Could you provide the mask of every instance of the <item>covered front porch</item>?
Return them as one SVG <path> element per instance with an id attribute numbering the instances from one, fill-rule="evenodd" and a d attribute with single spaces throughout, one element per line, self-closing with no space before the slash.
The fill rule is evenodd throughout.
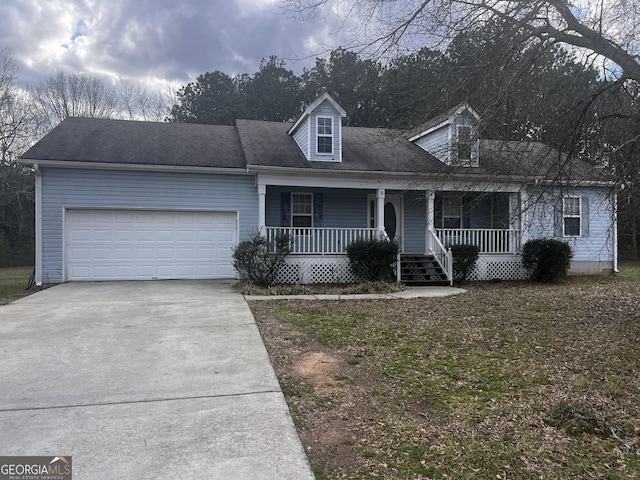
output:
<path id="1" fill-rule="evenodd" d="M 402 256 L 410 256 L 414 259 L 419 255 L 426 257 L 446 275 L 447 281 L 452 282 L 452 257 L 449 247 L 455 244 L 473 244 L 479 247 L 481 256 L 474 277 L 479 279 L 521 276 L 518 253 L 522 245 L 521 198 L 518 191 L 468 192 L 453 190 L 418 190 L 375 188 L 359 188 L 288 187 L 281 185 L 259 185 L 259 211 L 260 231 L 272 245 L 279 235 L 286 234 L 291 237 L 291 253 L 281 280 L 290 283 L 346 283 L 356 281 L 348 266 L 346 247 L 357 239 L 382 239 L 398 241 Z M 403 281 L 400 257 L 397 266 L 398 281 Z M 508 265 L 503 273 L 496 265 Z"/>

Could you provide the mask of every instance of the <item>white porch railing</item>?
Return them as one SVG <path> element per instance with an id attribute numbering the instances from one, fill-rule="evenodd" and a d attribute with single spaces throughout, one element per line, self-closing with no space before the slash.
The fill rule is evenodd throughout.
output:
<path id="1" fill-rule="evenodd" d="M 270 245 L 275 245 L 275 240 L 279 235 L 286 234 L 290 235 L 291 239 L 292 254 L 345 254 L 347 246 L 356 240 L 380 238 L 380 234 L 377 228 L 311 228 L 289 227 L 266 227 L 266 237 Z"/>
<path id="2" fill-rule="evenodd" d="M 451 250 L 445 247 L 439 239 L 435 231 L 433 231 L 427 228 L 427 251 L 432 253 L 446 274 L 451 285 L 453 285 L 453 258 Z"/>
<path id="3" fill-rule="evenodd" d="M 509 229 L 435 229 L 435 234 L 443 245 L 447 247 L 458 244 L 462 244 L 475 245 L 479 247 L 479 253 L 499 254 L 502 253 L 515 253 L 519 251 L 521 246 L 521 230 Z"/>

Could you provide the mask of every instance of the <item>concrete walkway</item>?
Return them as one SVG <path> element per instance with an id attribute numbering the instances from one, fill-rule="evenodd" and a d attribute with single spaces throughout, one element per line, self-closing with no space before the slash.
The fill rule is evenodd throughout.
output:
<path id="1" fill-rule="evenodd" d="M 232 282 L 197 281 L 160 281 L 152 282 L 80 283 L 58 285 L 0 308 L 0 455 L 72 455 L 74 480 L 127 479 L 313 479 L 312 474 L 253 317 L 244 299 L 232 289 Z"/>
<path id="2" fill-rule="evenodd" d="M 249 301 L 258 300 L 258 301 L 271 300 L 291 300 L 295 299 L 308 300 L 348 300 L 371 299 L 375 300 L 404 299 L 431 297 L 444 297 L 464 293 L 467 291 L 461 288 L 440 286 L 434 287 L 426 286 L 424 287 L 408 287 L 404 290 L 399 292 L 383 294 L 347 294 L 343 295 L 321 294 L 299 295 L 245 295 L 244 298 Z"/>

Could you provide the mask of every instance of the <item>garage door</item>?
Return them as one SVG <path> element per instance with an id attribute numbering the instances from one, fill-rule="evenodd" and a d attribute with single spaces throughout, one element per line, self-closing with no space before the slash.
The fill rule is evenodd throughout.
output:
<path id="1" fill-rule="evenodd" d="M 235 212 L 196 212 L 174 211 L 106 210 L 68 209 L 65 218 L 65 245 L 66 279 L 71 281 L 92 280 L 206 279 L 211 278 L 230 278 L 234 276 L 232 261 L 232 249 L 237 243 L 237 216 Z"/>

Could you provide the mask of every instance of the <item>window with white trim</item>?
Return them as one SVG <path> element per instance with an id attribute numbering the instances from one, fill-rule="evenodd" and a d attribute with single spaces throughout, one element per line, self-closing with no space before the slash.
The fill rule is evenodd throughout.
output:
<path id="1" fill-rule="evenodd" d="M 472 144 L 472 130 L 471 126 L 465 125 L 458 125 L 456 133 L 456 160 L 461 164 L 468 164 L 471 162 Z"/>
<path id="2" fill-rule="evenodd" d="M 317 118 L 317 154 L 333 154 L 333 117 L 319 116 Z"/>
<path id="3" fill-rule="evenodd" d="M 580 197 L 563 197 L 563 235 L 566 237 L 577 237 L 581 235 L 581 201 Z"/>
<path id="4" fill-rule="evenodd" d="M 443 195 L 442 200 L 442 228 L 461 228 L 462 224 L 462 200 L 460 196 Z"/>
<path id="5" fill-rule="evenodd" d="M 313 227 L 313 194 L 309 193 L 292 193 L 291 200 L 291 225 L 294 227 Z"/>

